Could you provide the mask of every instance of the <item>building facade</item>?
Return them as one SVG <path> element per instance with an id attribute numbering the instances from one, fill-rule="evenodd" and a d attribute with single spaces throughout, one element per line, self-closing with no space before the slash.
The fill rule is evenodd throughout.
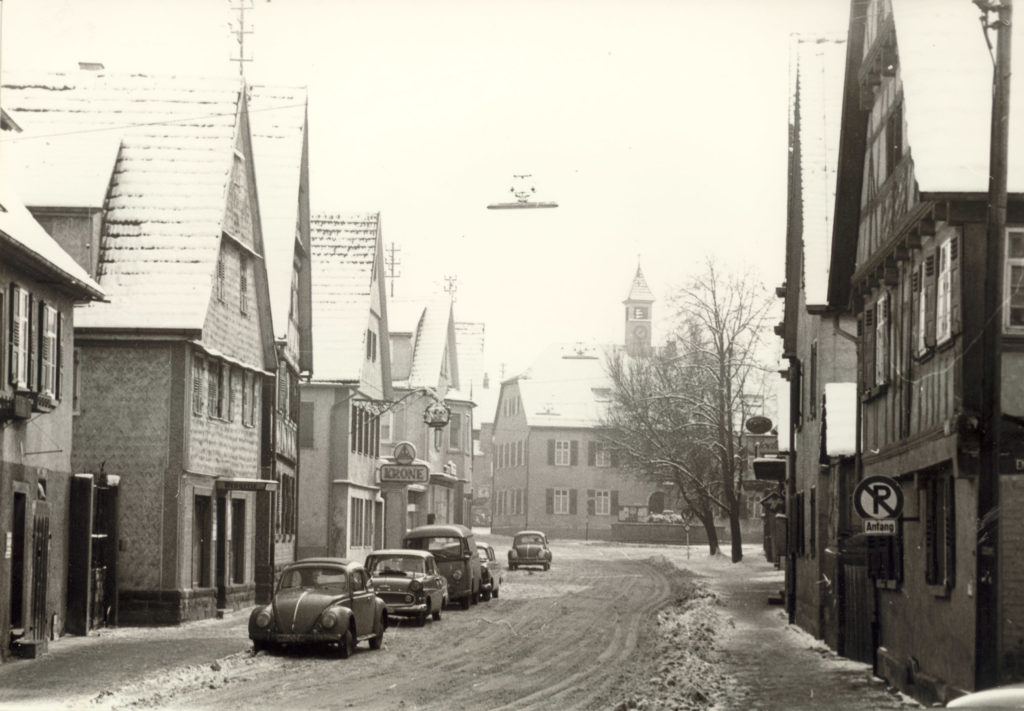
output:
<path id="1" fill-rule="evenodd" d="M 30 203 L 53 236 L 95 273 L 109 300 L 79 308 L 75 316 L 77 405 L 73 418 L 72 468 L 102 480 L 119 479 L 116 549 L 120 623 L 170 623 L 216 615 L 217 609 L 242 607 L 255 601 L 256 506 L 277 485 L 263 476 L 270 461 L 270 420 L 266 415 L 276 366 L 245 89 L 239 80 L 208 80 L 84 73 L 54 76 L 4 87 L 13 116 L 25 115 L 24 125 L 40 135 L 75 134 L 75 145 L 52 145 L 25 169 L 37 192 Z M 83 174 L 72 190 L 62 178 L 64 165 Z M 106 196 L 99 208 L 82 202 L 84 190 Z M 112 157 L 112 164 L 92 164 L 93 156 Z"/>
<path id="2" fill-rule="evenodd" d="M 303 471 L 298 500 L 299 511 L 297 557 L 332 556 L 361 559 L 369 552 L 384 545 L 384 501 L 376 474 L 382 439 L 382 411 L 391 398 L 391 366 L 388 311 L 383 266 L 380 213 L 314 214 L 311 223 L 312 260 L 313 342 L 316 371 L 313 378 L 301 384 L 300 447 Z"/>
<path id="3" fill-rule="evenodd" d="M 100 286 L 43 230 L 20 201 L 7 175 L 0 183 L 0 330 L 0 530 L 7 532 L 6 553 L 0 565 L 0 662 L 14 655 L 33 656 L 46 650 L 48 640 L 89 625 L 91 603 L 110 592 L 111 618 L 116 618 L 116 590 L 92 589 L 68 570 L 89 573 L 93 560 L 107 562 L 106 552 L 98 543 L 94 559 L 91 536 L 85 538 L 85 549 L 75 545 L 69 511 L 93 514 L 94 480 L 77 484 L 71 463 L 72 413 L 77 403 L 73 379 L 74 305 L 103 297 Z M 110 519 L 100 516 L 95 532 L 105 532 Z M 102 612 L 97 624 L 114 623 Z M 84 487 L 89 498 L 74 500 Z M 102 570 L 98 579 L 107 579 Z"/>

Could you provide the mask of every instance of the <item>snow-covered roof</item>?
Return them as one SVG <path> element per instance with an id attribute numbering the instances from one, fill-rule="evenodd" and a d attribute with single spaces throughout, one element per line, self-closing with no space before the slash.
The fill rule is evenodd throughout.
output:
<path id="1" fill-rule="evenodd" d="M 449 338 L 454 332 L 451 297 L 445 294 L 419 299 L 401 299 L 388 301 L 389 332 L 400 334 L 413 334 L 413 352 L 410 373 L 407 381 L 394 383 L 396 387 L 437 387 L 439 383 Z M 449 372 L 449 386 L 459 388 L 457 358 L 456 353 L 449 353 L 450 364 L 454 372 Z M 391 327 L 393 318 L 395 326 Z"/>
<path id="2" fill-rule="evenodd" d="M 16 248 L 30 255 L 40 262 L 66 282 L 68 286 L 77 287 L 83 297 L 95 299 L 102 298 L 102 289 L 88 274 L 43 228 L 32 216 L 24 205 L 11 184 L 13 178 L 4 170 L 0 175 L 0 237 L 5 238 L 0 245 L 6 251 L 5 241 L 12 242 Z"/>
<path id="3" fill-rule="evenodd" d="M 640 265 L 638 265 L 635 275 L 631 283 L 629 292 L 625 301 L 640 301 L 653 302 L 655 298 L 642 272 Z"/>
<path id="4" fill-rule="evenodd" d="M 250 90 L 249 113 L 262 232 L 264 240 L 274 333 L 279 339 L 287 336 L 289 310 L 291 302 L 291 284 L 296 243 L 299 236 L 301 171 L 306 124 L 307 93 L 305 87 L 285 87 L 254 85 Z"/>
<path id="5" fill-rule="evenodd" d="M 827 303 L 828 276 L 835 201 L 846 52 L 846 39 L 835 37 L 793 36 L 793 64 L 791 78 L 791 114 L 798 104 L 799 112 L 797 126 L 800 154 L 800 176 L 805 296 L 807 305 L 823 305 Z"/>
<path id="6" fill-rule="evenodd" d="M 6 172 L 18 175 L 19 192 L 27 206 L 36 206 L 102 209 L 121 143 L 120 132 L 105 132 L 46 136 L 19 141 L 17 134 L 10 136 L 10 140 L 0 142 L 0 157 Z"/>
<path id="7" fill-rule="evenodd" d="M 355 213 L 351 214 L 319 214 L 311 216 L 311 258 L 313 357 L 316 367 L 315 381 L 358 381 L 361 376 L 365 350 L 366 329 L 369 325 L 374 264 L 380 242 L 379 213 Z"/>
<path id="8" fill-rule="evenodd" d="M 459 388 L 454 392 L 450 391 L 447 397 L 451 398 L 477 402 L 479 397 L 484 394 L 484 358 L 485 324 L 478 322 L 458 322 L 454 323 L 456 349 L 459 371 Z"/>
<path id="9" fill-rule="evenodd" d="M 993 65 L 979 21 L 979 9 L 966 0 L 891 0 L 903 90 L 907 140 L 914 163 L 914 173 L 921 192 L 966 192 L 983 193 L 988 191 L 990 126 Z M 1024 72 L 1024 52 L 1013 52 L 1010 97 L 1010 155 L 1008 163 L 1008 191 L 1024 192 Z M 1018 48 L 1024 34 L 1015 30 L 1022 24 L 1017 17 L 1012 29 Z"/>
<path id="10" fill-rule="evenodd" d="M 608 357 L 622 346 L 586 346 L 579 344 L 556 344 L 545 351 L 529 368 L 514 379 L 518 385 L 524 414 L 530 427 L 590 428 L 600 426 L 610 400 L 612 384 L 606 369 Z"/>
<path id="11" fill-rule="evenodd" d="M 24 130 L 7 141 L 25 143 L 60 136 L 103 134 L 120 137 L 120 148 L 108 190 L 97 279 L 110 301 L 89 304 L 76 312 L 76 326 L 107 328 L 143 328 L 202 329 L 208 308 L 226 205 L 226 196 L 233 162 L 242 83 L 237 79 L 165 77 L 84 72 L 72 75 L 62 74 L 4 77 L 3 96 L 5 107 Z M 55 204 L 66 204 L 69 195 L 60 189 L 52 198 Z"/>

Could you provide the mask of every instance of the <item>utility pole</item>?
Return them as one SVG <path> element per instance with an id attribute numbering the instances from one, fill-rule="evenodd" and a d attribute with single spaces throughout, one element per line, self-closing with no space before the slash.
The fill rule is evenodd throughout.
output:
<path id="1" fill-rule="evenodd" d="M 989 29 L 994 29 L 997 35 L 993 79 L 990 150 L 990 171 L 987 213 L 986 252 L 986 272 L 984 302 L 986 318 L 983 335 L 984 368 L 983 383 L 981 469 L 978 484 L 976 641 L 975 688 L 981 689 L 993 686 L 1002 678 L 1000 666 L 1000 631 L 998 561 L 1000 462 L 1001 398 L 1001 364 L 1003 317 L 1003 291 L 1005 255 L 1005 230 L 1007 207 L 1007 169 L 1009 133 L 1012 15 L 1012 0 L 974 0 L 983 12 L 981 20 L 987 38 Z M 997 14 L 994 22 L 988 23 L 990 13 Z"/>

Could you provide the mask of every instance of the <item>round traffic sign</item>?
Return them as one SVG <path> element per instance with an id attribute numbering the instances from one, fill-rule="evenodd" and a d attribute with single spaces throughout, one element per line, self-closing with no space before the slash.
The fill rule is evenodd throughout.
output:
<path id="1" fill-rule="evenodd" d="M 397 464 L 404 465 L 408 465 L 412 463 L 416 456 L 416 448 L 411 442 L 405 441 L 395 444 L 393 451 L 393 456 Z"/>
<path id="2" fill-rule="evenodd" d="M 856 511 L 862 518 L 871 519 L 893 519 L 901 516 L 903 507 L 903 493 L 900 484 L 895 480 L 889 477 L 877 475 L 866 477 L 860 481 L 853 492 L 853 501 Z"/>

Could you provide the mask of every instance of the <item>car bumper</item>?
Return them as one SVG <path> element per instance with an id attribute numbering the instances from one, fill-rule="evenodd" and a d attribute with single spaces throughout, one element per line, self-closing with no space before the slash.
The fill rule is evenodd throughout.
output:
<path id="1" fill-rule="evenodd" d="M 408 615 L 415 615 L 427 612 L 428 608 L 427 603 L 399 604 L 391 604 L 386 602 L 385 606 L 388 614 L 401 616 Z"/>
<path id="2" fill-rule="evenodd" d="M 340 642 L 341 637 L 340 633 L 315 632 L 297 633 L 272 633 L 274 632 L 260 635 L 256 634 L 250 636 L 251 640 L 267 642 L 275 644 L 306 644 L 335 643 Z"/>
<path id="3" fill-rule="evenodd" d="M 539 565 L 550 564 L 550 559 L 542 558 L 523 558 L 513 558 L 509 560 L 510 564 L 521 565 Z"/>

